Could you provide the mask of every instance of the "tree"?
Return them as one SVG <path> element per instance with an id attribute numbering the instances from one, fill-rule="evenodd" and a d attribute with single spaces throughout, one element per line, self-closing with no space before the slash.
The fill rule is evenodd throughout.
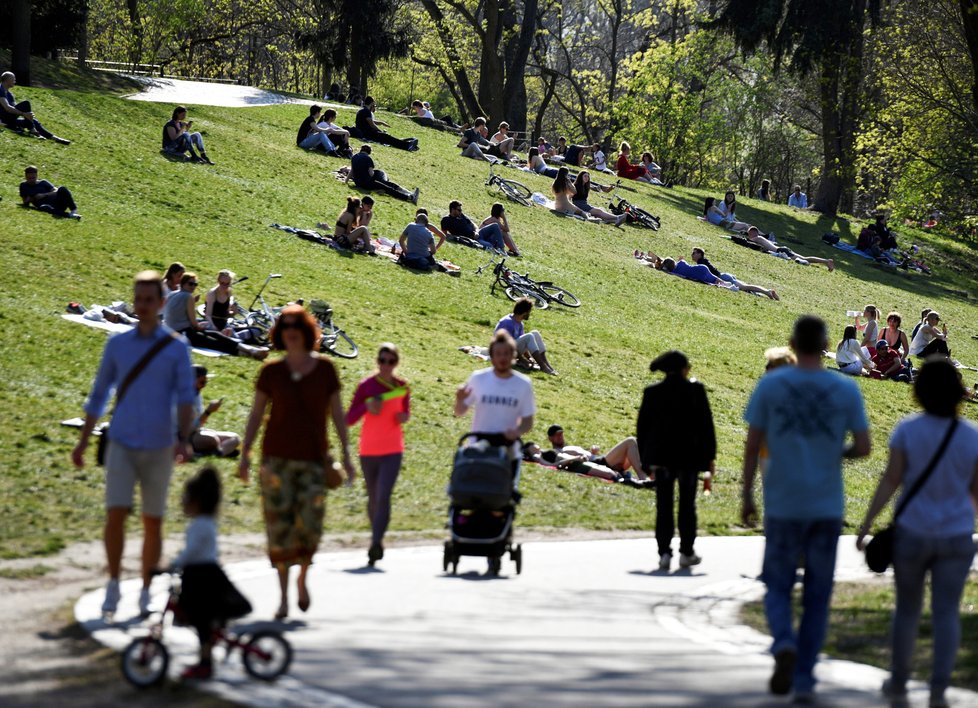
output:
<path id="1" fill-rule="evenodd" d="M 29 86 L 31 82 L 30 61 L 31 33 L 31 0 L 12 0 L 10 30 L 12 37 L 12 69 L 20 83 Z"/>
<path id="2" fill-rule="evenodd" d="M 978 112 L 978 0 L 959 0 L 960 4 L 964 29 L 972 65 L 972 100 L 976 112 Z"/>
<path id="3" fill-rule="evenodd" d="M 823 169 L 814 205 L 814 210 L 833 215 L 841 208 L 851 212 L 855 193 L 855 136 L 860 117 L 864 43 L 864 32 L 867 21 L 878 21 L 880 0 L 729 0 L 711 25 L 731 34 L 742 51 L 752 53 L 765 43 L 772 53 L 774 65 L 778 69 L 786 59 L 788 71 L 803 80 L 814 77 L 818 81 L 823 157 Z"/>

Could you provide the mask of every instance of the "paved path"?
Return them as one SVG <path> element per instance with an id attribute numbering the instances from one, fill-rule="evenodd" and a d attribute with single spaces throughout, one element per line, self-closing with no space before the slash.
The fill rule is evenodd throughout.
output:
<path id="1" fill-rule="evenodd" d="M 270 686 L 246 679 L 235 659 L 218 667 L 219 679 L 206 684 L 206 689 L 246 705 L 365 707 L 642 706 L 760 707 L 785 705 L 765 692 L 771 668 L 767 637 L 737 623 L 739 604 L 759 596 L 763 588 L 753 577 L 759 571 L 763 539 L 756 537 L 705 537 L 697 542 L 705 563 L 691 571 L 656 572 L 652 539 L 529 543 L 524 548 L 524 573 L 518 577 L 508 560 L 499 579 L 484 577 L 485 560 L 463 557 L 456 578 L 441 573 L 441 547 L 392 549 L 375 570 L 364 567 L 365 552 L 320 553 L 310 573 L 313 606 L 307 614 L 284 623 L 296 653 L 289 676 Z M 844 708 L 883 705 L 877 693 L 885 672 L 846 661 L 821 661 L 818 670 L 821 704 Z M 120 651 L 142 628 L 133 617 L 139 581 L 125 581 L 117 626 L 107 626 L 99 617 L 102 590 L 87 593 L 75 606 L 76 618 L 101 642 Z M 264 559 L 230 565 L 227 572 L 254 603 L 254 618 L 271 618 L 278 602 L 277 580 Z M 165 637 L 174 654 L 173 674 L 196 659 L 196 639 L 190 630 L 174 627 Z M 864 565 L 848 536 L 841 542 L 838 579 L 865 578 Z M 978 694 L 954 690 L 955 706 L 978 706 Z M 154 582 L 154 603 L 165 602 L 166 581 Z M 926 689 L 914 687 L 913 706 L 926 704 Z"/>
<path id="2" fill-rule="evenodd" d="M 130 77 L 146 85 L 142 92 L 126 96 L 132 100 L 167 103 L 192 106 L 197 105 L 232 107 L 262 106 L 282 104 L 293 104 L 312 105 L 313 101 L 252 87 L 229 84 L 138 76 Z M 334 105 L 319 103 L 323 105 Z"/>

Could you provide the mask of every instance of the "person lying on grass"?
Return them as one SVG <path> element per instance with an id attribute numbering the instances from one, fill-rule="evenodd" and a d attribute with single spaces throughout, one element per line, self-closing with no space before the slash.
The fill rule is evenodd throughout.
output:
<path id="1" fill-rule="evenodd" d="M 784 254 L 790 259 L 803 264 L 813 263 L 826 265 L 830 273 L 835 270 L 834 260 L 811 256 L 804 256 L 796 253 L 786 246 L 779 246 L 773 243 L 762 235 L 756 226 L 750 226 L 746 233 L 746 238 L 753 243 L 757 245 L 765 252 Z"/>
<path id="2" fill-rule="evenodd" d="M 729 273 L 719 271 L 706 257 L 705 250 L 699 247 L 694 247 L 691 254 L 691 260 L 696 264 L 706 266 L 713 275 L 722 280 L 735 286 L 740 290 L 748 292 L 758 292 L 765 295 L 774 300 L 781 299 L 773 288 L 769 289 L 760 288 L 759 290 L 751 290 L 758 287 L 749 285 L 738 279 L 733 275 Z"/>
<path id="3" fill-rule="evenodd" d="M 736 292 L 740 291 L 764 295 L 775 300 L 780 299 L 775 291 L 755 285 L 740 282 L 736 284 L 728 282 L 714 275 L 706 265 L 698 264 L 691 265 L 681 258 L 677 261 L 671 258 L 661 258 L 653 253 L 645 253 L 636 251 L 634 255 L 643 263 L 658 270 L 676 275 L 680 277 Z"/>
<path id="4" fill-rule="evenodd" d="M 352 180 L 357 187 L 364 190 L 371 190 L 378 189 L 395 198 L 417 204 L 420 189 L 416 188 L 413 193 L 393 182 L 388 180 L 388 176 L 383 170 L 377 169 L 371 157 L 372 149 L 369 145 L 363 144 L 358 153 L 352 157 L 350 169 L 346 177 L 346 181 Z"/>
<path id="5" fill-rule="evenodd" d="M 650 480 L 637 480 L 628 473 L 620 473 L 604 465 L 587 460 L 576 454 L 559 452 L 555 450 L 542 450 L 539 444 L 531 441 L 524 443 L 522 450 L 523 460 L 547 467 L 582 475 L 591 476 L 614 482 L 621 483 L 637 488 L 654 489 L 654 482 Z"/>
<path id="6" fill-rule="evenodd" d="M 513 312 L 500 319 L 495 328 L 496 332 L 503 330 L 511 335 L 516 344 L 517 360 L 531 366 L 531 361 L 536 363 L 544 373 L 557 376 L 557 372 L 551 365 L 546 355 L 547 350 L 539 331 L 535 330 L 525 332 L 524 323 L 528 320 L 533 309 L 533 302 L 527 298 L 522 298 L 515 303 Z"/>
<path id="7" fill-rule="evenodd" d="M 372 217 L 372 208 L 375 202 L 369 195 L 362 198 L 351 196 L 347 197 L 347 205 L 345 210 L 339 214 L 334 228 L 333 239 L 339 247 L 362 251 L 375 256 L 375 249 L 371 242 L 371 235 L 368 226 L 369 222 Z M 317 227 L 327 229 L 329 225 L 321 221 Z"/>
<path id="8" fill-rule="evenodd" d="M 644 472 L 636 437 L 628 437 L 615 445 L 606 453 L 602 454 L 600 449 L 596 444 L 588 450 L 578 446 L 567 445 L 562 426 L 554 424 L 548 428 L 547 435 L 552 447 L 556 452 L 576 455 L 593 463 L 608 467 L 621 474 L 626 473 L 630 467 L 639 480 L 654 480 L 654 474 L 649 475 Z"/>
<path id="9" fill-rule="evenodd" d="M 77 211 L 77 206 L 69 189 L 63 186 L 57 188 L 47 180 L 38 180 L 38 168 L 29 164 L 24 170 L 24 180 L 19 187 L 19 193 L 24 207 L 33 206 L 54 216 L 60 216 L 80 220 L 81 216 Z"/>
<path id="10" fill-rule="evenodd" d="M 414 222 L 406 226 L 399 238 L 399 244 L 402 255 L 400 260 L 401 264 L 409 268 L 426 272 L 432 270 L 436 265 L 434 255 L 437 250 L 432 233 L 428 229 L 429 224 L 427 215 L 420 212 L 416 214 Z"/>

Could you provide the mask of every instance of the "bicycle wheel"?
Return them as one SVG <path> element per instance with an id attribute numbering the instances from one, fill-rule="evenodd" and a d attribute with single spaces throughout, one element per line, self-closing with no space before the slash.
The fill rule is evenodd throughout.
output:
<path id="1" fill-rule="evenodd" d="M 292 660 L 292 648 L 288 641 L 278 632 L 268 630 L 255 633 L 242 649 L 243 664 L 248 674 L 257 679 L 265 681 L 273 681 L 286 672 Z"/>
<path id="2" fill-rule="evenodd" d="M 264 313 L 260 312 L 249 312 L 245 318 L 245 323 L 251 331 L 253 335 L 255 344 L 260 345 L 266 345 L 269 340 L 269 332 L 274 323 L 271 318 Z"/>
<path id="3" fill-rule="evenodd" d="M 500 189 L 508 198 L 525 206 L 530 206 L 529 198 L 531 194 L 530 190 L 526 186 L 514 181 L 499 179 L 498 184 Z"/>
<path id="4" fill-rule="evenodd" d="M 659 219 L 648 212 L 637 207 L 633 207 L 633 211 L 636 218 L 642 225 L 653 230 L 658 230 L 660 223 Z"/>
<path id="5" fill-rule="evenodd" d="M 331 322 L 328 327 L 324 326 L 324 334 L 322 340 L 321 347 L 331 354 L 341 358 L 352 359 L 357 357 L 359 351 L 358 347 L 352 339 L 342 330 L 337 328 Z"/>
<path id="6" fill-rule="evenodd" d="M 532 301 L 535 308 L 540 309 L 547 309 L 549 306 L 548 298 L 539 291 L 527 286 L 517 285 L 509 285 L 504 288 L 505 293 L 509 299 L 516 301 L 522 298 L 528 298 Z"/>
<path id="7" fill-rule="evenodd" d="M 537 287 L 548 297 L 550 301 L 569 307 L 575 308 L 580 307 L 581 302 L 578 298 L 568 291 L 553 284 L 548 282 L 538 282 Z"/>
<path id="8" fill-rule="evenodd" d="M 147 688 L 161 683 L 166 675 L 169 662 L 169 655 L 167 649 L 160 640 L 152 637 L 147 636 L 133 640 L 121 655 L 121 668 L 125 678 L 134 686 L 138 688 Z"/>

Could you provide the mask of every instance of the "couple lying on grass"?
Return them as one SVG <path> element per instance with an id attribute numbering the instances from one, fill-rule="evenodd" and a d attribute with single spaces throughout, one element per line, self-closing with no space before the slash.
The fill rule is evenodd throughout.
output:
<path id="1" fill-rule="evenodd" d="M 764 295 L 774 300 L 780 300 L 779 296 L 775 290 L 756 285 L 748 284 L 738 279 L 731 274 L 719 271 L 705 256 L 705 251 L 701 248 L 697 247 L 692 250 L 691 258 L 693 265 L 689 264 L 682 257 L 677 261 L 671 258 L 661 258 L 654 254 L 635 251 L 633 255 L 644 264 L 659 270 L 691 280 L 727 289 L 735 292 L 740 291 Z"/>
<path id="2" fill-rule="evenodd" d="M 598 446 L 592 446 L 589 451 L 581 447 L 566 444 L 563 428 L 556 424 L 550 426 L 547 432 L 552 449 L 544 450 L 536 442 L 526 442 L 523 447 L 523 456 L 525 460 L 556 469 L 600 478 L 638 488 L 653 489 L 655 485 L 655 476 L 647 474 L 643 469 L 636 438 L 629 437 L 620 442 L 607 452 L 603 454 Z"/>

